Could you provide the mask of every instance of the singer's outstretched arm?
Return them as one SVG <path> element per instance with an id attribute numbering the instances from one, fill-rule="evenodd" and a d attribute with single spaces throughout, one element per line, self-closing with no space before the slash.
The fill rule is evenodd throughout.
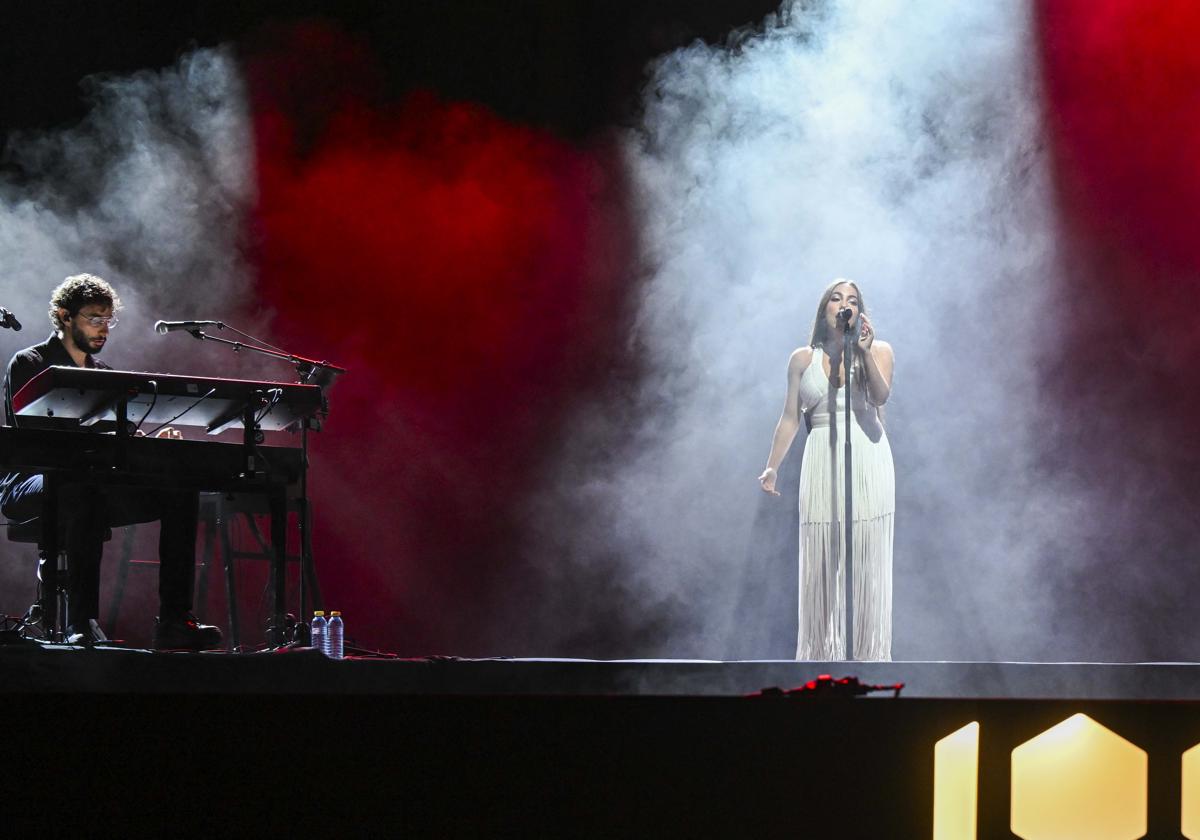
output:
<path id="1" fill-rule="evenodd" d="M 778 467 L 785 456 L 799 428 L 800 421 L 799 392 L 801 377 L 811 362 L 813 353 L 811 347 L 803 347 L 796 350 L 789 359 L 787 378 L 788 384 L 784 407 L 774 432 L 771 448 L 766 467 L 759 480 L 763 490 L 774 495 L 779 495 L 775 488 Z"/>

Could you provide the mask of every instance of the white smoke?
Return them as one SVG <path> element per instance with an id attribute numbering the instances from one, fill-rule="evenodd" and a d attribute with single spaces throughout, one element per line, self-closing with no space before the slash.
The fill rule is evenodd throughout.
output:
<path id="1" fill-rule="evenodd" d="M 1054 293 L 1054 226 L 1039 126 L 1034 32 L 1024 3 L 789 2 L 762 26 L 715 47 L 700 42 L 665 56 L 651 68 L 642 126 L 628 137 L 627 156 L 637 194 L 649 277 L 637 322 L 635 348 L 647 373 L 639 392 L 626 402 L 588 406 L 555 472 L 571 481 L 548 490 L 533 515 L 560 577 L 583 573 L 596 584 L 597 596 L 624 599 L 613 617 L 573 603 L 549 619 L 569 641 L 588 638 L 596 620 L 623 626 L 636 656 L 789 656 L 795 645 L 796 476 L 803 431 L 783 469 L 783 500 L 762 495 L 756 483 L 783 400 L 788 355 L 807 342 L 820 291 L 836 276 L 858 280 L 879 335 L 895 347 L 897 364 L 888 424 L 898 472 L 894 656 L 938 659 L 1037 656 L 1047 598 L 1034 585 L 1054 525 L 1071 511 L 1070 497 L 1036 478 L 1039 312 Z M 995 622 L 980 613 L 984 601 L 1000 607 Z"/>
<path id="2" fill-rule="evenodd" d="M 251 282 L 243 252 L 244 217 L 254 199 L 253 137 L 245 90 L 231 52 L 205 49 L 185 56 L 174 67 L 127 76 L 90 77 L 82 83 L 91 110 L 78 126 L 54 132 L 12 134 L 5 138 L 5 176 L 0 179 L 0 304 L 12 310 L 25 326 L 21 333 L 0 332 L 0 356 L 6 362 L 17 349 L 43 341 L 51 330 L 47 314 L 50 290 L 69 275 L 88 271 L 112 282 L 125 304 L 102 359 L 117 368 L 222 375 L 260 369 L 263 378 L 287 378 L 287 369 L 274 370 L 178 333 L 157 337 L 150 328 L 156 319 L 219 318 L 247 330 L 259 313 L 250 296 Z M 22 609 L 32 592 L 32 565 L 3 558 L 4 597 L 0 612 Z"/>
<path id="3" fill-rule="evenodd" d="M 184 346 L 180 336 L 156 337 L 148 328 L 157 319 L 213 318 L 232 322 L 247 312 L 248 274 L 241 250 L 244 215 L 254 198 L 252 131 L 243 84 L 231 54 L 220 50 L 201 50 L 183 57 L 176 67 L 124 77 L 104 76 L 83 80 L 91 111 L 80 125 L 55 133 L 17 133 L 6 138 L 5 158 L 12 176 L 0 183 L 0 300 L 21 318 L 25 332 L 0 336 L 0 352 L 6 360 L 14 349 L 42 340 L 51 329 L 46 313 L 50 290 L 66 276 L 86 271 L 106 278 L 117 290 L 126 306 L 103 358 L 115 367 L 201 370 L 211 364 L 228 364 L 211 348 Z"/>

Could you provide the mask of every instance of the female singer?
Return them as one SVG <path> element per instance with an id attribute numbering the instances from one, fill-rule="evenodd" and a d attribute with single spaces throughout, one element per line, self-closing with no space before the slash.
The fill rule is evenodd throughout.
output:
<path id="1" fill-rule="evenodd" d="M 797 660 L 846 660 L 844 523 L 845 495 L 844 436 L 845 400 L 849 391 L 853 419 L 850 425 L 852 452 L 854 634 L 853 660 L 891 660 L 892 553 L 895 500 L 893 460 L 880 409 L 890 396 L 894 361 L 892 346 L 876 338 L 858 286 L 840 278 L 827 287 L 818 306 L 809 345 L 796 350 L 789 358 L 787 400 L 775 430 L 767 465 L 759 480 L 763 491 L 777 496 L 777 470 L 797 433 L 802 414 L 809 431 L 803 454 L 800 483 L 799 618 Z M 842 323 L 856 336 L 851 356 L 849 390 L 841 385 L 846 381 Z"/>

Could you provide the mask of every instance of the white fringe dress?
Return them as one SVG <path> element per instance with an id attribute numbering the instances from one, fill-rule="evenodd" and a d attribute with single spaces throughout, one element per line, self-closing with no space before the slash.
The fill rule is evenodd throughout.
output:
<path id="1" fill-rule="evenodd" d="M 810 425 L 802 459 L 799 500 L 799 623 L 797 660 L 846 660 L 845 617 L 844 498 L 844 462 L 845 388 L 834 388 L 825 371 L 823 350 L 814 347 L 811 361 L 801 378 L 799 400 Z M 854 660 L 891 660 L 892 616 L 892 557 L 895 502 L 895 481 L 892 454 L 877 408 L 868 403 L 864 391 L 852 382 L 851 426 L 853 499 Z"/>

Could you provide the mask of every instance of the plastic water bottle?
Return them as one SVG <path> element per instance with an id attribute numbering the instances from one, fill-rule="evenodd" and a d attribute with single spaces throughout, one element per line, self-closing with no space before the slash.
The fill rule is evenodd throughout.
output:
<path id="1" fill-rule="evenodd" d="M 340 611 L 331 611 L 328 627 L 325 650 L 328 657 L 337 660 L 343 659 L 344 651 L 344 627 Z"/>
<path id="2" fill-rule="evenodd" d="M 319 610 L 314 612 L 310 627 L 310 643 L 312 648 L 322 651 L 323 653 L 327 653 L 328 632 L 328 625 L 326 620 L 324 611 Z"/>

